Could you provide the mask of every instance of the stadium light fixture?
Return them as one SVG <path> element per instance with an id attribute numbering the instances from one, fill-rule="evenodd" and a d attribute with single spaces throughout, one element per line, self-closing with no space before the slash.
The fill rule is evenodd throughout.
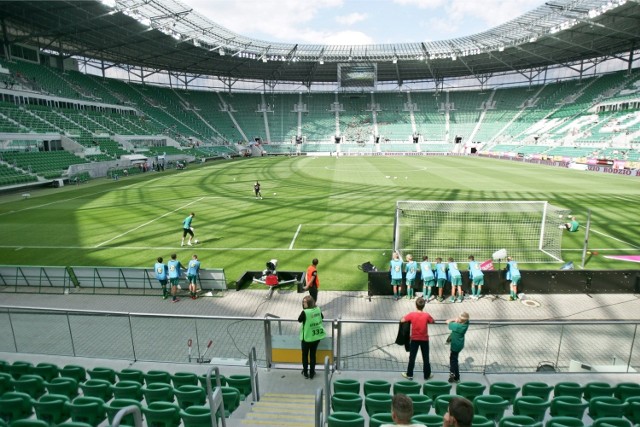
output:
<path id="1" fill-rule="evenodd" d="M 218 51 L 219 55 L 221 56 L 225 56 L 225 52 L 223 48 L 220 48 Z"/>
<path id="2" fill-rule="evenodd" d="M 324 65 L 324 59 L 322 58 L 320 58 L 319 61 L 318 61 L 320 65 Z"/>
<path id="3" fill-rule="evenodd" d="M 392 61 L 393 64 L 397 64 L 398 60 L 398 57 L 396 56 L 394 56 L 392 60 Z"/>

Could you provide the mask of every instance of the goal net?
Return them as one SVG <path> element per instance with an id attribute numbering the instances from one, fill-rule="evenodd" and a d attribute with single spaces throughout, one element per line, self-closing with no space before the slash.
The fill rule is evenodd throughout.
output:
<path id="1" fill-rule="evenodd" d="M 471 254 L 479 261 L 490 259 L 495 251 L 506 248 L 507 254 L 521 263 L 537 263 L 562 262 L 561 253 L 561 245 L 563 230 L 558 227 L 565 223 L 569 210 L 553 206 L 545 201 L 398 201 L 396 207 L 394 249 L 402 254 L 412 253 L 415 259 L 420 260 L 425 254 L 432 260 L 438 257 L 445 259 L 452 257 L 457 261 L 465 261 Z"/>

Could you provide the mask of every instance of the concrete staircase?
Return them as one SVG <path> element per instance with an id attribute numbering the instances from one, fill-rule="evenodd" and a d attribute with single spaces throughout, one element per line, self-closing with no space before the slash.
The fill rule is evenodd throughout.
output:
<path id="1" fill-rule="evenodd" d="M 260 397 L 260 401 L 254 403 L 250 410 L 240 422 L 238 425 L 247 426 L 271 426 L 294 427 L 314 427 L 315 419 L 315 396 L 311 394 L 266 393 Z"/>

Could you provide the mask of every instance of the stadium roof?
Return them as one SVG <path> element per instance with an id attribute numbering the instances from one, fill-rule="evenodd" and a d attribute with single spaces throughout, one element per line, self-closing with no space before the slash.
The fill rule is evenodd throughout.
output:
<path id="1" fill-rule="evenodd" d="M 248 79 L 301 82 L 308 85 L 315 82 L 336 82 L 342 65 L 376 64 L 378 81 L 435 80 L 454 77 L 483 75 L 538 68 L 560 64 L 570 64 L 587 59 L 625 56 L 640 45 L 640 0 L 552 0 L 533 10 L 502 25 L 475 35 L 440 41 L 373 45 L 312 45 L 277 43 L 254 39 L 229 31 L 176 0 L 114 0 L 105 1 L 0 1 L 0 17 L 10 43 L 26 44 L 50 51 L 61 52 L 66 56 L 81 56 L 113 64 L 197 75 L 213 75 L 230 79 Z"/>

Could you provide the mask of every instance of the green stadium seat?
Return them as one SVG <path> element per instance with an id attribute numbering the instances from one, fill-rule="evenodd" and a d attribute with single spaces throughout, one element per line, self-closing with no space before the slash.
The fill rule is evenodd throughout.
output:
<path id="1" fill-rule="evenodd" d="M 29 374 L 34 366 L 30 362 L 20 361 L 16 361 L 7 366 L 8 373 L 10 373 L 15 380 L 19 379 L 23 375 Z"/>
<path id="2" fill-rule="evenodd" d="M 206 384 L 206 374 L 198 375 L 198 379 L 201 386 L 206 389 L 207 385 Z M 216 377 L 212 372 L 211 379 L 211 385 L 212 389 L 215 388 L 216 384 Z M 227 385 L 227 381 L 225 376 L 223 375 L 218 376 L 220 377 L 221 386 L 225 386 Z"/>
<path id="3" fill-rule="evenodd" d="M 393 384 L 393 395 L 400 393 L 405 394 L 420 393 L 422 387 L 418 382 L 409 380 L 405 381 L 398 381 Z"/>
<path id="4" fill-rule="evenodd" d="M 430 398 L 433 402 L 441 395 L 446 395 L 450 393 L 452 386 L 452 384 L 445 381 L 428 381 L 423 384 L 423 393 Z"/>
<path id="5" fill-rule="evenodd" d="M 231 375 L 226 377 L 226 382 L 228 386 L 233 387 L 238 389 L 241 395 L 241 400 L 243 400 L 252 393 L 251 379 L 249 375 Z"/>
<path id="6" fill-rule="evenodd" d="M 116 373 L 114 369 L 102 367 L 97 367 L 93 369 L 88 369 L 87 372 L 91 379 L 96 379 L 108 381 L 111 384 L 115 384 L 116 380 Z"/>
<path id="7" fill-rule="evenodd" d="M 589 401 L 594 397 L 609 397 L 613 396 L 614 390 L 609 383 L 603 382 L 590 382 L 585 385 L 585 389 L 583 395 L 584 400 Z"/>
<path id="8" fill-rule="evenodd" d="M 51 425 L 56 425 L 62 423 L 70 418 L 70 408 L 65 404 L 71 400 L 65 395 L 45 394 L 36 401 L 33 401 L 33 405 L 37 418 L 46 422 Z"/>
<path id="9" fill-rule="evenodd" d="M 421 414 L 419 415 L 414 415 L 411 420 L 412 423 L 419 424 L 423 424 L 428 427 L 442 427 L 443 423 L 443 416 L 436 414 Z"/>
<path id="10" fill-rule="evenodd" d="M 629 405 L 627 409 L 626 418 L 630 420 L 634 425 L 640 424 L 640 397 L 631 397 L 626 400 Z"/>
<path id="11" fill-rule="evenodd" d="M 63 377 L 53 378 L 50 382 L 45 382 L 45 386 L 49 394 L 60 394 L 65 395 L 71 399 L 72 399 L 78 396 L 78 383 L 75 379 L 71 378 Z"/>
<path id="12" fill-rule="evenodd" d="M 582 419 L 585 411 L 589 404 L 578 397 L 572 396 L 559 396 L 552 399 L 550 407 L 550 415 L 553 417 L 557 416 L 562 417 L 572 417 Z"/>
<path id="13" fill-rule="evenodd" d="M 19 379 L 13 381 L 13 385 L 16 391 L 25 393 L 29 395 L 33 399 L 37 399 L 41 396 L 46 392 L 44 384 L 45 384 L 44 380 L 40 376 L 31 374 L 25 374 L 21 375 Z"/>
<path id="14" fill-rule="evenodd" d="M 558 382 L 554 387 L 554 398 L 557 397 L 569 396 L 576 397 L 581 399 L 584 392 L 584 387 L 577 383 L 573 382 Z"/>
<path id="15" fill-rule="evenodd" d="M 204 405 L 206 400 L 206 392 L 204 388 L 200 386 L 185 385 L 173 390 L 178 402 L 178 404 L 181 409 L 185 409 L 191 406 L 196 405 Z"/>
<path id="16" fill-rule="evenodd" d="M 101 399 L 96 397 L 80 396 L 65 404 L 70 410 L 71 417 L 72 421 L 87 423 L 94 427 L 96 427 L 106 419 L 106 412 L 104 408 L 105 402 Z"/>
<path id="17" fill-rule="evenodd" d="M 340 392 L 338 393 L 334 393 L 331 397 L 331 406 L 333 411 L 340 412 L 351 412 L 360 413 L 362 408 L 363 400 L 362 396 L 358 394 L 350 392 Z"/>
<path id="18" fill-rule="evenodd" d="M 328 427 L 365 427 L 365 420 L 363 416 L 352 412 L 332 412 L 327 418 Z"/>
<path id="19" fill-rule="evenodd" d="M 523 415 L 513 415 L 511 416 L 503 416 L 498 423 L 498 427 L 542 427 L 542 421 L 537 421 L 531 417 Z"/>
<path id="20" fill-rule="evenodd" d="M 547 420 L 544 427 L 584 427 L 584 424 L 582 420 L 574 417 L 568 417 L 556 416 Z"/>
<path id="21" fill-rule="evenodd" d="M 140 401 L 143 399 L 142 386 L 139 382 L 135 381 L 126 380 L 122 380 L 111 386 L 113 394 L 116 399 L 130 399 Z"/>
<path id="22" fill-rule="evenodd" d="M 537 421 L 543 421 L 547 411 L 549 409 L 551 402 L 538 396 L 522 396 L 515 399 L 513 414 L 516 415 L 521 415 L 528 416 Z"/>
<path id="23" fill-rule="evenodd" d="M 370 393 L 365 396 L 365 409 L 369 417 L 378 413 L 386 413 L 390 412 L 391 408 L 392 396 L 390 393 Z"/>
<path id="24" fill-rule="evenodd" d="M 613 417 L 605 417 L 596 419 L 593 423 L 591 427 L 631 427 L 631 423 L 627 420 L 623 418 Z"/>
<path id="25" fill-rule="evenodd" d="M 180 412 L 180 408 L 174 404 L 166 402 L 154 402 L 143 408 L 142 409 L 148 427 L 177 427 L 181 424 Z"/>
<path id="26" fill-rule="evenodd" d="M 428 396 L 418 393 L 411 393 L 406 395 L 412 400 L 413 404 L 414 411 L 414 415 L 425 414 L 429 413 L 431 409 L 433 402 Z"/>
<path id="27" fill-rule="evenodd" d="M 97 397 L 101 399 L 106 402 L 113 398 L 113 393 L 111 389 L 112 385 L 109 381 L 100 379 L 90 379 L 85 382 L 79 385 L 82 391 L 84 396 L 88 396 Z"/>
<path id="28" fill-rule="evenodd" d="M 144 375 L 142 371 L 134 369 L 128 369 L 128 368 L 116 373 L 119 381 L 133 381 L 137 382 L 141 385 L 144 384 Z"/>
<path id="29" fill-rule="evenodd" d="M 5 392 L 0 398 L 0 418 L 9 423 L 14 421 L 31 417 L 33 413 L 33 409 L 31 397 L 28 394 L 19 392 Z"/>
<path id="30" fill-rule="evenodd" d="M 360 392 L 361 385 L 359 381 L 354 379 L 342 378 L 344 379 L 338 379 L 333 381 L 333 385 L 334 393 L 345 392 L 350 392 L 354 393 L 359 394 Z"/>
<path id="31" fill-rule="evenodd" d="M 174 388 L 177 388 L 183 385 L 198 385 L 198 378 L 196 374 L 191 372 L 177 372 L 171 376 L 172 383 Z M 212 388 L 215 388 L 215 384 L 216 383 L 212 384 Z M 206 384 L 202 386 L 206 387 Z"/>
<path id="32" fill-rule="evenodd" d="M 132 406 L 136 406 L 142 410 L 142 406 L 140 402 L 132 399 L 114 399 L 109 402 L 105 403 L 104 407 L 110 426 L 113 422 L 113 419 L 120 410 L 126 407 Z M 120 425 L 135 427 L 135 423 L 133 414 L 128 414 L 123 417 Z"/>
<path id="33" fill-rule="evenodd" d="M 630 397 L 640 396 L 640 384 L 637 383 L 627 382 L 617 384 L 614 390 L 614 396 L 622 401 L 626 401 Z"/>
<path id="34" fill-rule="evenodd" d="M 211 410 L 206 406 L 192 406 L 180 411 L 180 416 L 182 420 L 185 427 L 211 427 L 212 425 Z"/>
<path id="35" fill-rule="evenodd" d="M 6 392 L 10 391 L 14 391 L 13 381 L 13 377 L 9 374 L 5 372 L 0 372 L 0 396 Z"/>
<path id="36" fill-rule="evenodd" d="M 433 405 L 436 413 L 438 415 L 444 416 L 447 413 L 450 400 L 456 397 L 463 397 L 455 394 L 447 394 L 445 395 L 441 395 L 435 400 Z"/>
<path id="37" fill-rule="evenodd" d="M 370 417 L 369 423 L 369 427 L 379 427 L 384 424 L 394 424 L 394 422 L 391 413 L 379 413 Z"/>
<path id="38" fill-rule="evenodd" d="M 391 382 L 384 380 L 366 380 L 363 385 L 364 395 L 367 396 L 372 393 L 390 393 L 391 387 Z"/>
<path id="39" fill-rule="evenodd" d="M 144 380 L 147 385 L 154 383 L 158 383 L 171 384 L 171 377 L 169 373 L 164 371 L 155 370 L 151 370 L 144 373 Z"/>
<path id="40" fill-rule="evenodd" d="M 486 385 L 478 382 L 468 382 L 461 382 L 456 385 L 455 395 L 456 394 L 463 397 L 471 401 L 473 401 L 474 398 L 483 394 L 485 389 L 486 389 Z"/>
<path id="41" fill-rule="evenodd" d="M 43 380 L 48 382 L 55 378 L 59 377 L 59 369 L 57 365 L 49 363 L 38 363 L 36 366 L 32 367 L 31 372 L 32 374 L 37 375 L 43 378 Z"/>
<path id="42" fill-rule="evenodd" d="M 84 367 L 76 365 L 65 365 L 60 371 L 60 375 L 63 377 L 73 378 L 79 383 L 85 382 L 87 378 L 86 377 L 86 371 Z"/>
<path id="43" fill-rule="evenodd" d="M 483 416 L 495 422 L 502 418 L 506 409 L 509 407 L 509 402 L 501 396 L 493 395 L 481 395 L 475 397 L 473 401 L 474 409 L 476 414 Z"/>
<path id="44" fill-rule="evenodd" d="M 595 420 L 600 418 L 615 417 L 623 417 L 627 411 L 628 403 L 614 397 L 602 396 L 591 398 L 589 402 L 588 416 Z"/>
<path id="45" fill-rule="evenodd" d="M 37 419 L 20 419 L 22 420 L 18 420 L 11 422 L 10 426 L 13 427 L 50 427 L 50 425 L 45 421 L 44 421 Z"/>
<path id="46" fill-rule="evenodd" d="M 56 427 L 93 427 L 89 424 L 81 422 L 67 421 L 57 425 L 59 426 Z"/>
<path id="47" fill-rule="evenodd" d="M 522 396 L 536 396 L 541 398 L 548 401 L 551 391 L 555 388 L 543 382 L 526 382 L 522 387 Z"/>
<path id="48" fill-rule="evenodd" d="M 232 387 L 222 386 L 221 389 L 224 404 L 225 416 L 227 419 L 239 406 L 241 401 L 240 398 L 240 392 L 236 388 Z"/>
<path id="49" fill-rule="evenodd" d="M 174 402 L 174 390 L 172 386 L 168 384 L 162 383 L 152 383 L 142 388 L 142 392 L 144 396 L 145 400 L 147 404 L 158 401 L 162 401 L 172 403 Z"/>
<path id="50" fill-rule="evenodd" d="M 473 418 L 471 427 L 495 427 L 495 421 L 492 420 L 484 416 L 475 414 Z"/>

